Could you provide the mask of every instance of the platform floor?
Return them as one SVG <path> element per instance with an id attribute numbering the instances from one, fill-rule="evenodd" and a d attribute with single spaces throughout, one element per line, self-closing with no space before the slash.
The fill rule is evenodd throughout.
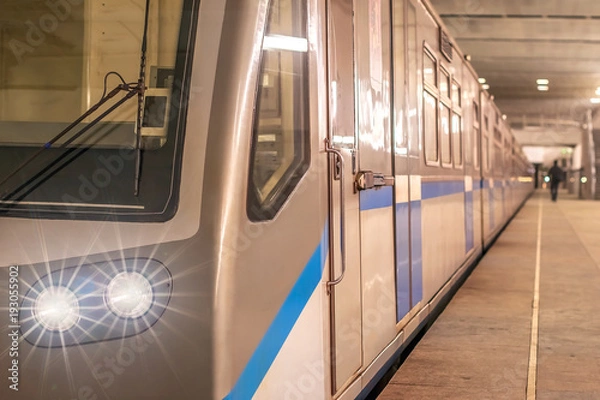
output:
<path id="1" fill-rule="evenodd" d="M 600 202 L 583 201 L 560 192 L 557 203 L 551 202 L 548 190 L 536 192 L 504 231 L 434 324 L 417 345 L 378 398 L 382 400 L 390 399 L 481 400 L 487 399 L 592 400 L 600 399 Z"/>

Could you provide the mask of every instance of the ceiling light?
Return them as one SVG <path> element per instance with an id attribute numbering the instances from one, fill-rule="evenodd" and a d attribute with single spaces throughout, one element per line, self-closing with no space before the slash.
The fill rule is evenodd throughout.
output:
<path id="1" fill-rule="evenodd" d="M 549 91 L 549 87 L 545 85 L 540 85 L 537 87 L 538 91 Z"/>
<path id="2" fill-rule="evenodd" d="M 488 84 L 483 84 L 482 87 L 484 90 L 488 90 L 490 89 L 490 85 Z"/>
<path id="3" fill-rule="evenodd" d="M 505 114 L 503 114 L 502 117 L 503 120 L 507 120 L 507 115 Z"/>
<path id="4" fill-rule="evenodd" d="M 547 79 L 537 79 L 536 81 L 537 85 L 547 85 L 549 84 L 549 80 Z"/>
<path id="5" fill-rule="evenodd" d="M 480 84 L 484 84 L 486 83 L 486 79 L 484 78 L 479 78 L 478 80 Z"/>
<path id="6" fill-rule="evenodd" d="M 600 96 L 600 87 L 597 88 L 595 94 L 596 92 L 596 95 Z"/>
<path id="7" fill-rule="evenodd" d="M 590 99 L 591 103 L 596 104 L 600 104 L 600 98 L 592 98 Z"/>

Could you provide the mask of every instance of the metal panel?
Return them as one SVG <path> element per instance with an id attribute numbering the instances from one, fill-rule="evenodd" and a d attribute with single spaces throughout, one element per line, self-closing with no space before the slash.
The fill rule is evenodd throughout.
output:
<path id="1" fill-rule="evenodd" d="M 345 236 L 346 271 L 339 285 L 332 287 L 330 295 L 331 305 L 331 357 L 332 393 L 338 393 L 351 382 L 362 366 L 361 292 L 359 222 L 359 197 L 354 192 L 352 177 L 353 173 L 355 148 L 354 87 L 354 73 L 350 66 L 354 65 L 353 42 L 354 37 L 352 0 L 329 0 L 328 5 L 328 33 L 329 89 L 330 93 L 329 110 L 330 124 L 329 135 L 334 147 L 340 150 L 344 159 L 344 173 L 347 178 L 342 189 L 345 201 L 345 221 L 344 232 L 340 232 L 340 181 L 336 180 L 338 166 L 331 162 L 330 181 L 330 214 L 331 242 L 330 246 L 331 264 L 330 275 L 332 280 L 341 276 L 341 238 Z"/>
<path id="2" fill-rule="evenodd" d="M 381 0 L 355 1 L 355 38 L 357 82 L 357 118 L 360 170 L 367 170 L 392 176 L 392 149 L 391 122 L 389 118 L 391 87 L 390 77 L 391 47 L 389 32 L 390 24 L 390 8 L 388 2 Z M 396 336 L 396 313 L 394 301 L 388 306 L 383 306 L 387 299 L 393 299 L 395 291 L 394 276 L 394 214 L 393 200 L 394 192 L 390 186 L 361 192 L 361 210 L 365 209 L 366 201 L 375 198 L 381 198 L 376 202 L 371 202 L 379 208 L 362 211 L 360 216 L 362 291 L 362 317 L 364 364 L 369 365 L 384 347 Z"/>

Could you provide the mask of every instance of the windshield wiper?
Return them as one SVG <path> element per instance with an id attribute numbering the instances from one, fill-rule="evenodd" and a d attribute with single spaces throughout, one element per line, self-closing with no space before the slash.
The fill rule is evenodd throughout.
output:
<path id="1" fill-rule="evenodd" d="M 141 89 L 138 92 L 138 107 L 137 118 L 136 141 L 135 147 L 136 151 L 134 181 L 134 196 L 138 197 L 141 176 L 142 160 L 142 152 L 141 147 L 144 107 L 144 97 L 146 86 L 145 87 L 146 64 L 147 43 L 150 5 L 150 0 L 146 0 L 145 18 L 141 49 L 140 66 L 138 85 L 137 87 Z"/>
<path id="2" fill-rule="evenodd" d="M 20 172 L 43 154 L 46 150 L 58 148 L 64 148 L 72 143 L 91 129 L 126 102 L 137 94 L 143 91 L 138 85 L 127 84 L 123 82 L 107 93 L 105 87 L 105 92 L 99 102 L 94 105 L 83 114 L 26 159 L 9 174 L 0 181 L 0 187 L 1 187 Z M 58 146 L 54 146 L 58 141 L 64 137 L 87 118 L 94 114 L 101 107 L 122 91 L 126 91 L 126 95 L 119 100 L 105 111 Z M 17 188 L 7 193 L 2 193 L 1 201 L 7 201 L 31 184 L 40 177 L 42 173 L 47 171 L 48 167 L 43 170 L 29 179 Z M 50 167 L 61 161 L 62 157 L 59 157 L 51 163 Z M 111 72 L 105 76 L 105 83 L 107 77 L 115 72 Z"/>
<path id="3" fill-rule="evenodd" d="M 142 162 L 142 132 L 144 108 L 144 94 L 146 89 L 145 82 L 147 43 L 149 19 L 150 0 L 146 0 L 145 19 L 142 40 L 140 63 L 140 71 L 137 84 L 133 83 L 126 83 L 122 76 L 116 72 L 112 71 L 106 74 L 104 78 L 104 91 L 100 100 L 74 121 L 25 160 L 10 173 L 0 181 L 0 188 L 34 161 L 48 149 L 63 148 L 67 147 L 103 120 L 130 99 L 137 95 L 138 99 L 137 122 L 135 144 L 136 155 L 135 160 L 134 191 L 134 196 L 138 196 L 141 176 Z M 60 162 L 65 156 L 60 156 L 44 168 L 15 189 L 0 195 L 0 201 L 5 202 L 17 195 Z M 120 99 L 105 111 L 58 146 L 54 145 L 86 119 L 98 111 L 98 109 L 121 92 L 126 92 L 125 96 Z M 107 78 L 113 74 L 119 77 L 122 83 L 107 93 Z M 32 191 L 35 187 L 24 194 L 21 194 L 20 199 Z M 56 173 L 65 165 L 52 172 Z"/>

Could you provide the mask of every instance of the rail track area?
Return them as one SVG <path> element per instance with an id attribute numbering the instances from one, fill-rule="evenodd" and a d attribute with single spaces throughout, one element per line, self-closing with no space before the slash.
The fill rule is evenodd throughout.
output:
<path id="1" fill-rule="evenodd" d="M 531 197 L 488 252 L 437 320 L 421 340 L 377 398 L 381 400 L 417 399 L 524 399 L 531 400 L 600 399 L 600 285 L 600 202 L 581 201 L 560 192 L 558 202 L 551 202 L 548 191 L 538 191 Z"/>

